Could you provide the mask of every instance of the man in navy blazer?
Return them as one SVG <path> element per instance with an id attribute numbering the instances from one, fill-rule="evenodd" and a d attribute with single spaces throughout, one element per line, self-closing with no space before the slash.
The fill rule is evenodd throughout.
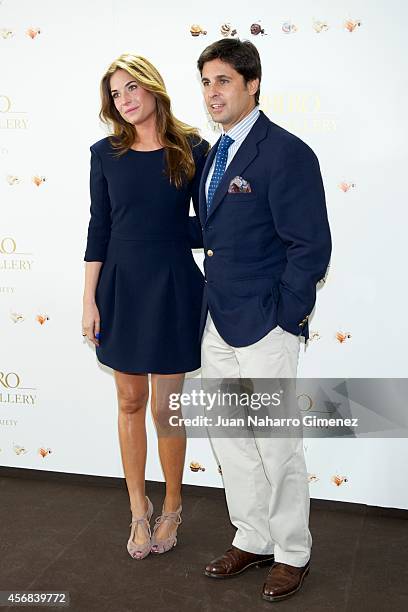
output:
<path id="1" fill-rule="evenodd" d="M 205 286 L 202 322 L 202 378 L 295 378 L 301 336 L 308 340 L 308 320 L 315 304 L 317 282 L 324 277 L 331 253 L 331 240 L 319 163 L 312 149 L 297 137 L 269 120 L 258 107 L 261 76 L 261 63 L 257 49 L 251 42 L 234 39 L 222 39 L 205 48 L 198 61 L 206 105 L 213 120 L 222 125 L 223 133 L 208 155 L 200 185 L 200 214 L 205 254 Z M 211 437 L 211 443 L 221 466 L 231 522 L 238 528 L 231 549 L 207 565 L 205 572 L 208 577 L 229 578 L 254 565 L 273 563 L 262 591 L 263 599 L 274 602 L 299 591 L 310 565 L 311 536 L 308 527 L 310 501 L 302 439 L 249 439 Z"/>

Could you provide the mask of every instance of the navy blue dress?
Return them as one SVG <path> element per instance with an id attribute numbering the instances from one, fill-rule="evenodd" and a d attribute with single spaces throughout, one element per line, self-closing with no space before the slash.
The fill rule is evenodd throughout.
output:
<path id="1" fill-rule="evenodd" d="M 171 185 L 165 173 L 165 149 L 145 152 L 130 150 L 118 159 L 107 137 L 91 145 L 91 168 L 90 177 L 91 213 L 84 261 L 103 261 L 96 289 L 95 297 L 100 316 L 100 346 L 95 349 L 100 362 L 116 370 L 129 373 L 151 373 L 168 374 L 192 371 L 200 367 L 200 345 L 199 328 L 204 278 L 193 257 L 191 248 L 202 246 L 201 228 L 197 217 L 188 217 L 191 197 L 197 216 L 199 183 L 209 145 L 205 140 L 192 147 L 196 168 L 195 178 L 181 189 Z"/>

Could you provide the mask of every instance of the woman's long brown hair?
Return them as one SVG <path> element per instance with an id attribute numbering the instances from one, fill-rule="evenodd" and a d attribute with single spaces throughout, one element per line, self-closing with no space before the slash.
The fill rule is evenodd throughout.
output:
<path id="1" fill-rule="evenodd" d="M 102 78 L 100 87 L 101 97 L 101 109 L 99 115 L 101 121 L 107 125 L 113 133 L 109 137 L 110 142 L 119 157 L 127 152 L 135 142 L 136 131 L 134 126 L 124 120 L 116 108 L 110 90 L 110 79 L 115 70 L 122 69 L 128 72 L 142 88 L 152 93 L 156 99 L 156 125 L 158 138 L 165 148 L 166 162 L 166 168 L 170 181 L 178 188 L 192 179 L 195 173 L 195 166 L 191 148 L 193 143 L 197 146 L 201 141 L 198 130 L 178 120 L 172 113 L 170 99 L 163 80 L 159 72 L 148 60 L 143 57 L 131 54 L 123 54 L 113 61 Z"/>

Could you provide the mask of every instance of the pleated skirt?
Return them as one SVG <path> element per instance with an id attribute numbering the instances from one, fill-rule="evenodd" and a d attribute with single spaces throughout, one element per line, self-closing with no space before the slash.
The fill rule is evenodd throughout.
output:
<path id="1" fill-rule="evenodd" d="M 100 362 L 118 371 L 130 373 L 147 373 L 170 374 L 194 371 L 200 367 L 200 343 L 199 330 L 204 278 L 194 259 L 187 242 L 181 239 L 127 240 L 111 237 L 104 262 L 101 269 L 95 296 L 100 318 L 100 346 L 96 348 L 97 357 Z"/>

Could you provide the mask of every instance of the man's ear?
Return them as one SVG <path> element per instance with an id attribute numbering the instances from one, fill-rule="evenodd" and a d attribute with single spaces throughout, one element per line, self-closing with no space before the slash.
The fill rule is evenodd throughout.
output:
<path id="1" fill-rule="evenodd" d="M 260 82 L 259 78 L 255 79 L 254 79 L 247 82 L 247 86 L 248 92 L 250 95 L 255 95 L 259 88 Z"/>

